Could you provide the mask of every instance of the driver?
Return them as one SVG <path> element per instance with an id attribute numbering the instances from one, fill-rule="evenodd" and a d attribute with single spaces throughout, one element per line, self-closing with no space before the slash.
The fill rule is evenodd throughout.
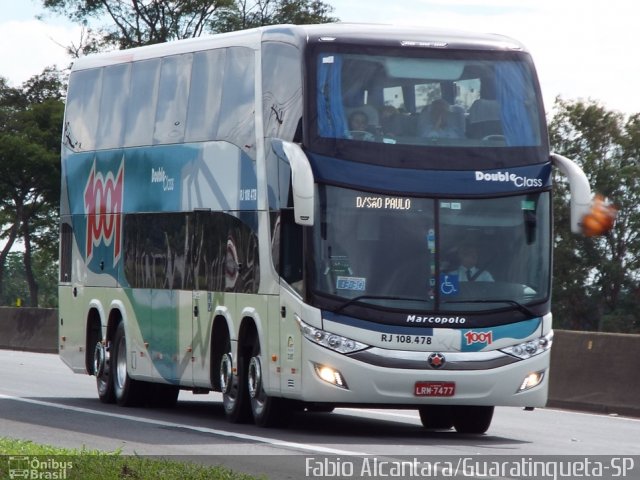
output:
<path id="1" fill-rule="evenodd" d="M 478 251 L 476 246 L 472 244 L 463 244 L 458 249 L 459 268 L 449 273 L 453 274 L 457 274 L 459 281 L 469 281 L 492 282 L 495 280 L 488 271 L 478 267 Z"/>

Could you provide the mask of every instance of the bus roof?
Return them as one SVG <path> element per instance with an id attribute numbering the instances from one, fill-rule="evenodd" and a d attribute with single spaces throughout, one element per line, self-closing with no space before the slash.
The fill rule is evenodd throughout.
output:
<path id="1" fill-rule="evenodd" d="M 344 43 L 425 48 L 477 50 L 504 50 L 526 51 L 525 47 L 518 41 L 501 35 L 476 33 L 439 28 L 400 26 L 380 24 L 350 23 L 337 23 L 310 25 L 276 25 L 175 41 L 91 55 L 75 60 L 71 71 L 79 70 L 197 51 L 234 46 L 244 46 L 257 49 L 262 40 L 276 40 L 299 44 L 337 41 Z"/>

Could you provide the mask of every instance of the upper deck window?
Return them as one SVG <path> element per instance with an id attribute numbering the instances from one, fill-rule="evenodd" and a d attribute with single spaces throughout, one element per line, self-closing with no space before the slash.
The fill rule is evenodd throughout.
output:
<path id="1" fill-rule="evenodd" d="M 229 47 L 204 51 L 171 55 L 126 63 L 116 63 L 83 70 L 76 70 L 71 73 L 65 120 L 64 145 L 74 151 L 84 151 L 208 141 L 225 141 L 237 146 L 254 159 L 256 150 L 254 53 L 251 49 L 244 47 Z"/>
<path id="2" fill-rule="evenodd" d="M 311 116 L 311 143 L 318 142 L 320 146 L 329 142 L 349 149 L 354 142 L 376 142 L 389 153 L 396 147 L 435 147 L 441 150 L 454 148 L 472 150 L 482 157 L 481 150 L 497 150 L 546 148 L 543 110 L 534 71 L 529 56 L 521 52 L 489 51 L 444 51 L 341 47 L 336 44 L 332 50 L 317 50 L 311 59 L 314 79 L 311 89 L 313 97 L 309 99 L 309 107 L 317 113 Z"/>

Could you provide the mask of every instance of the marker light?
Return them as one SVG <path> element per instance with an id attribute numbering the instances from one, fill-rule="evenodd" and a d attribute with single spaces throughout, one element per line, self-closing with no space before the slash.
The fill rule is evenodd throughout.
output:
<path id="1" fill-rule="evenodd" d="M 581 221 L 582 230 L 585 236 L 589 237 L 594 236 L 603 235 L 612 229 L 616 219 L 617 213 L 617 209 L 606 199 L 601 194 L 596 194 L 589 210 L 583 217 Z"/>
<path id="2" fill-rule="evenodd" d="M 542 353 L 550 349 L 552 344 L 553 336 L 553 332 L 549 332 L 548 334 L 542 337 L 509 347 L 501 349 L 502 352 L 512 355 L 521 359 L 526 359 Z"/>
<path id="3" fill-rule="evenodd" d="M 326 382 L 341 388 L 348 389 L 347 385 L 341 373 L 337 370 L 331 367 L 324 365 L 314 363 L 314 367 L 317 375 Z"/>
<path id="4" fill-rule="evenodd" d="M 356 341 L 352 339 L 318 329 L 305 323 L 296 315 L 295 317 L 303 336 L 312 342 L 340 353 L 346 354 L 355 352 L 369 347 L 370 346 Z"/>
<path id="5" fill-rule="evenodd" d="M 520 387 L 516 393 L 522 392 L 530 389 L 540 384 L 544 377 L 544 371 L 539 371 L 537 372 L 533 372 L 526 376 L 520 386 Z"/>

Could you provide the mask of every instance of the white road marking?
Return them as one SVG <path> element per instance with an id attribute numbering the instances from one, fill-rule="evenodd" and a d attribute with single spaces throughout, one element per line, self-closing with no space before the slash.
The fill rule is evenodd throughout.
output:
<path id="1" fill-rule="evenodd" d="M 294 442 L 290 442 L 267 437 L 245 434 L 210 428 L 146 418 L 91 409 L 66 405 L 21 397 L 6 395 L 0 393 L 0 399 L 9 400 L 80 413 L 103 416 L 164 427 L 177 428 L 185 429 L 197 432 L 266 444 L 273 446 L 312 452 L 317 453 L 332 454 L 350 456 L 366 456 L 371 454 L 363 452 L 352 451 Z"/>

